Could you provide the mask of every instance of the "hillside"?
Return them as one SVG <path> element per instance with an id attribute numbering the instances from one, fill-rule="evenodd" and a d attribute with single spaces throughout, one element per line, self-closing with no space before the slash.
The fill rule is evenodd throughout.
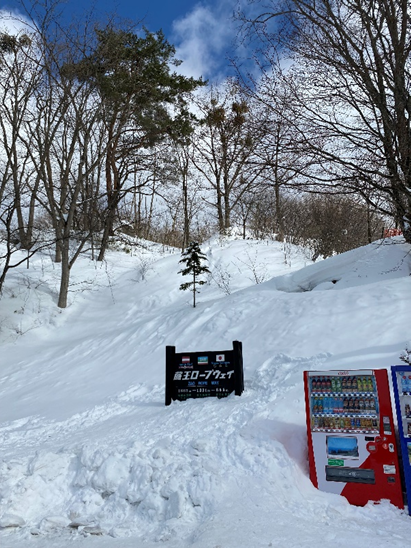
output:
<path id="1" fill-rule="evenodd" d="M 373 547 L 405 548 L 411 537 L 410 516 L 385 502 L 360 508 L 350 506 L 344 498 L 315 490 L 308 477 L 302 371 L 309 370 L 383 368 L 399 363 L 399 355 L 410 339 L 411 281 L 411 249 L 398 238 L 382 241 L 311 265 L 302 250 L 275 242 L 215 238 L 203 245 L 213 277 L 200 291 L 198 307 L 191 308 L 189 293 L 179 291 L 179 251 L 147 243 L 127 254 L 124 250 L 111 251 L 102 266 L 84 257 L 74 267 L 69 308 L 58 312 L 55 303 L 59 272 L 46 255 L 33 258 L 30 269 L 21 268 L 9 277 L 0 306 L 0 400 L 1 404 L 0 527 L 15 522 L 21 526 L 0 529 L 1 548 L 89 546 L 108 547 L 233 548 L 286 547 L 310 548 L 320 541 L 324 548 Z M 176 345 L 177 351 L 230 350 L 233 339 L 243 342 L 245 387 L 243 396 L 172 403 L 171 407 L 164 407 L 165 345 Z"/>

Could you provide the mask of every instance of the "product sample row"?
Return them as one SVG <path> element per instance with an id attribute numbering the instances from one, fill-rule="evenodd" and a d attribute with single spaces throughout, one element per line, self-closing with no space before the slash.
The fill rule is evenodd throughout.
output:
<path id="1" fill-rule="evenodd" d="M 320 376 L 311 378 L 311 393 L 329 393 L 331 392 L 336 393 L 371 393 L 375 391 L 374 379 L 372 375 L 355 375 L 351 376 Z"/>

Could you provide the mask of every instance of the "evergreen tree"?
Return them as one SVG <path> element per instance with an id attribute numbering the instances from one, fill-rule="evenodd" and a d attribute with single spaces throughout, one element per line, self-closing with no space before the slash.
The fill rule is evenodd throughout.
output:
<path id="1" fill-rule="evenodd" d="M 211 273 L 207 266 L 201 264 L 202 262 L 207 260 L 207 258 L 202 252 L 197 242 L 191 242 L 182 255 L 182 259 L 178 262 L 183 263 L 187 266 L 178 272 L 184 276 L 189 275 L 193 277 L 192 281 L 184 283 L 180 285 L 180 290 L 185 290 L 190 289 L 193 293 L 193 307 L 196 307 L 196 293 L 198 293 L 196 286 L 207 283 L 203 280 L 198 279 L 198 277 L 205 273 Z"/>

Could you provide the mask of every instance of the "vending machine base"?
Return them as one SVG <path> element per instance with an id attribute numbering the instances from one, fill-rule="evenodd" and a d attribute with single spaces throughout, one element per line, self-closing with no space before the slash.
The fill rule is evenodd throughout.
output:
<path id="1" fill-rule="evenodd" d="M 313 483 L 319 490 L 344 495 L 351 504 L 362 506 L 371 501 L 386 499 L 399 508 L 403 508 L 403 498 L 398 459 L 387 372 L 383 370 L 365 370 L 345 371 L 305 371 L 304 377 L 310 474 Z"/>

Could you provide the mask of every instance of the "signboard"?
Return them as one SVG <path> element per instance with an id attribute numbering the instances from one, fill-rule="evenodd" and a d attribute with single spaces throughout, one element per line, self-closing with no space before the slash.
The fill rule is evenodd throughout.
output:
<path id="1" fill-rule="evenodd" d="M 166 391 L 165 404 L 170 405 L 172 400 L 184 401 L 191 398 L 215 397 L 220 398 L 225 397 L 233 392 L 240 396 L 244 389 L 242 349 L 242 343 L 238 341 L 233 341 L 233 350 L 193 352 L 176 353 L 174 346 L 166 346 Z"/>

